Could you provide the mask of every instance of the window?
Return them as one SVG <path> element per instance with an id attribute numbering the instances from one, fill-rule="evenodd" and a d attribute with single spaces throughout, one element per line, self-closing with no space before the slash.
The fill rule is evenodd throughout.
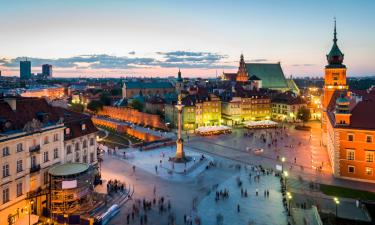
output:
<path id="1" fill-rule="evenodd" d="M 49 143 L 49 139 L 48 136 L 45 136 L 44 139 L 44 144 L 48 144 Z"/>
<path id="2" fill-rule="evenodd" d="M 3 191 L 3 204 L 4 204 L 10 201 L 9 196 L 9 188 L 7 187 L 8 188 L 4 188 Z"/>
<path id="3" fill-rule="evenodd" d="M 367 135 L 366 138 L 366 142 L 368 143 L 372 143 L 372 139 L 373 139 L 371 135 Z"/>
<path id="4" fill-rule="evenodd" d="M 17 183 L 17 197 L 21 196 L 23 193 L 23 189 L 22 191 L 23 187 L 23 184 L 21 183 Z"/>
<path id="5" fill-rule="evenodd" d="M 93 146 L 94 144 L 94 138 L 90 138 L 90 146 Z"/>
<path id="6" fill-rule="evenodd" d="M 3 164 L 3 178 L 10 176 L 9 168 L 9 164 L 5 164 L 4 166 Z"/>
<path id="7" fill-rule="evenodd" d="M 57 134 L 54 134 L 53 138 L 54 142 L 58 141 L 60 139 L 58 137 L 60 136 L 56 133 Z"/>
<path id="8" fill-rule="evenodd" d="M 70 135 L 70 128 L 66 128 L 65 130 L 65 134 L 68 135 Z"/>
<path id="9" fill-rule="evenodd" d="M 366 167 L 365 170 L 365 174 L 368 175 L 372 176 L 373 174 L 373 169 L 370 167 Z"/>
<path id="10" fill-rule="evenodd" d="M 49 160 L 49 155 L 48 150 L 46 153 L 45 151 L 43 155 L 44 157 L 44 162 L 48 162 Z"/>
<path id="11" fill-rule="evenodd" d="M 80 157 L 79 152 L 76 152 L 75 155 L 75 162 L 80 162 Z"/>
<path id="12" fill-rule="evenodd" d="M 3 148 L 2 151 L 3 157 L 10 155 L 10 150 L 8 146 L 7 146 Z"/>
<path id="13" fill-rule="evenodd" d="M 17 160 L 17 166 L 16 164 L 17 168 L 15 169 L 17 169 L 17 173 L 19 173 L 23 171 L 23 161 L 21 160 Z"/>
<path id="14" fill-rule="evenodd" d="M 67 145 L 67 154 L 71 154 L 72 152 L 71 145 Z"/>
<path id="15" fill-rule="evenodd" d="M 355 167 L 350 165 L 348 167 L 348 173 L 355 173 Z"/>
<path id="16" fill-rule="evenodd" d="M 347 160 L 354 160 L 355 158 L 355 151 L 351 149 L 347 149 Z"/>
<path id="17" fill-rule="evenodd" d="M 32 168 L 36 167 L 37 163 L 36 161 L 36 157 L 37 156 L 33 155 L 31 157 L 31 168 Z"/>
<path id="18" fill-rule="evenodd" d="M 83 163 L 87 163 L 87 155 L 83 155 Z"/>
<path id="19" fill-rule="evenodd" d="M 90 163 L 93 163 L 94 161 L 94 153 L 90 153 Z"/>
<path id="20" fill-rule="evenodd" d="M 348 134 L 348 141 L 354 141 L 354 134 Z"/>
<path id="21" fill-rule="evenodd" d="M 87 146 L 87 141 L 85 139 L 83 142 L 83 148 L 86 148 Z"/>
<path id="22" fill-rule="evenodd" d="M 78 141 L 75 145 L 75 151 L 79 151 L 80 149 Z"/>
<path id="23" fill-rule="evenodd" d="M 365 151 L 365 158 L 366 162 L 374 162 L 374 152 L 372 151 Z"/>
<path id="24" fill-rule="evenodd" d="M 57 159 L 59 157 L 58 152 L 58 148 L 55 148 L 54 151 L 54 159 Z"/>
<path id="25" fill-rule="evenodd" d="M 44 185 L 48 184 L 49 179 L 48 172 L 49 171 L 45 171 L 43 174 L 43 181 Z"/>
<path id="26" fill-rule="evenodd" d="M 22 143 L 18 143 L 20 144 L 17 144 L 16 148 L 17 152 L 19 152 L 23 151 L 23 148 Z"/>

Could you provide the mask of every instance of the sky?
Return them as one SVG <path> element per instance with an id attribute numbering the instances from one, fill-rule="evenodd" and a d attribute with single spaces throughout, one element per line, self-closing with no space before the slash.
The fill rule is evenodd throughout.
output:
<path id="1" fill-rule="evenodd" d="M 41 73 L 41 64 L 48 63 L 53 65 L 54 77 L 78 77 L 175 76 L 180 68 L 183 76 L 204 77 L 219 75 L 224 71 L 229 72 L 236 72 L 240 56 L 242 52 L 247 62 L 273 63 L 280 62 L 286 76 L 322 76 L 326 60 L 326 55 L 332 46 L 333 30 L 333 18 L 337 17 L 338 45 L 344 54 L 349 76 L 358 76 L 375 75 L 375 62 L 372 54 L 375 54 L 375 0 L 363 0 L 317 0 L 311 1 L 289 0 L 238 0 L 234 1 L 178 0 L 169 1 L 157 0 L 63 0 L 0 0 L 0 69 L 3 75 L 19 75 L 19 61 L 27 57 L 32 63 L 32 72 Z"/>

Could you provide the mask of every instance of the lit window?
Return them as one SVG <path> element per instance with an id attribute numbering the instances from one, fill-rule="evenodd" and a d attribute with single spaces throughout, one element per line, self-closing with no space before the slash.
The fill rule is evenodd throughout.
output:
<path id="1" fill-rule="evenodd" d="M 44 144 L 48 144 L 49 143 L 49 139 L 48 136 L 45 136 L 44 140 Z"/>
<path id="2" fill-rule="evenodd" d="M 83 131 L 86 130 L 86 124 L 82 124 L 81 127 L 81 128 Z"/>
<path id="3" fill-rule="evenodd" d="M 354 141 L 354 134 L 348 134 L 348 141 Z"/>
<path id="4" fill-rule="evenodd" d="M 372 151 L 365 151 L 365 156 L 366 162 L 374 162 L 374 152 Z"/>
<path id="5" fill-rule="evenodd" d="M 348 173 L 355 173 L 355 167 L 350 165 L 348 167 Z"/>
<path id="6" fill-rule="evenodd" d="M 367 135 L 366 138 L 366 142 L 368 143 L 372 143 L 373 138 L 372 137 L 371 135 Z"/>
<path id="7" fill-rule="evenodd" d="M 355 158 L 355 151 L 351 149 L 347 149 L 347 160 L 354 160 Z"/>
<path id="8" fill-rule="evenodd" d="M 366 175 L 368 175 L 372 176 L 373 174 L 373 168 L 369 167 L 366 167 L 365 171 Z"/>
<path id="9" fill-rule="evenodd" d="M 65 130 L 65 134 L 68 135 L 70 134 L 70 128 L 66 128 Z"/>

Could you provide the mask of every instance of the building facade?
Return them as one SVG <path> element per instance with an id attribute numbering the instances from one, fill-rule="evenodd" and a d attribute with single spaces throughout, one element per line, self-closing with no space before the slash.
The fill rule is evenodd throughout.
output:
<path id="1" fill-rule="evenodd" d="M 157 95 L 161 96 L 166 94 L 170 92 L 174 92 L 176 90 L 170 82 L 160 81 L 125 81 L 122 90 L 122 97 L 125 98 L 132 98 L 137 95 L 149 96 L 153 96 Z"/>
<path id="2" fill-rule="evenodd" d="M 0 211 L 0 224 L 13 224 L 19 219 L 29 215 L 30 212 L 35 215 L 39 216 L 48 214 L 49 207 L 47 199 L 48 193 L 48 171 L 52 166 L 79 159 L 73 157 L 74 150 L 80 157 L 79 161 L 95 166 L 97 164 L 96 141 L 95 136 L 96 130 L 91 121 L 90 117 L 80 114 L 68 111 L 64 109 L 50 106 L 44 99 L 34 98 L 8 98 L 6 99 L 0 99 L 0 148 L 1 152 L 0 163 L 2 169 Z M 80 147 L 76 152 L 73 148 L 71 153 L 67 147 L 72 142 L 77 143 Z M 89 160 L 85 160 L 85 151 L 89 157 L 92 156 Z M 71 131 L 71 136 L 67 135 L 66 131 Z"/>
<path id="3" fill-rule="evenodd" d="M 306 107 L 307 109 L 307 105 L 306 103 L 301 97 L 297 95 L 292 92 L 286 92 L 278 95 L 273 98 L 272 100 L 271 107 L 272 105 L 271 115 L 272 119 L 280 121 L 292 122 L 296 122 L 298 116 L 298 112 L 301 108 Z"/>
<path id="4" fill-rule="evenodd" d="M 23 61 L 20 61 L 20 79 L 25 80 L 26 80 L 30 79 L 32 74 L 31 73 L 31 62 L 27 60 Z"/>
<path id="5" fill-rule="evenodd" d="M 333 46 L 327 57 L 328 64 L 325 69 L 325 79 L 324 92 L 322 104 L 322 135 L 323 144 L 326 145 L 334 176 L 347 179 L 370 182 L 375 182 L 374 170 L 375 166 L 374 158 L 375 150 L 375 144 L 374 140 L 375 134 L 375 119 L 373 115 L 375 107 L 375 90 L 357 91 L 353 90 L 349 91 L 346 82 L 346 67 L 343 63 L 344 55 L 338 47 L 337 43 L 336 22 L 335 24 Z"/>
<path id="6" fill-rule="evenodd" d="M 52 65 L 48 64 L 43 64 L 42 67 L 42 76 L 45 78 L 51 78 L 52 76 Z"/>

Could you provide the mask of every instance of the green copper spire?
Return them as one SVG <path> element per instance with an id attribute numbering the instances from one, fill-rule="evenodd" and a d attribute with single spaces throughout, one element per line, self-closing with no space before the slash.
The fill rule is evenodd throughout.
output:
<path id="1" fill-rule="evenodd" d="M 343 63 L 344 55 L 339 48 L 337 44 L 337 36 L 336 21 L 336 17 L 334 20 L 334 32 L 333 45 L 328 55 L 327 56 L 327 60 L 329 65 L 326 67 L 344 67 L 346 66 L 341 63 Z"/>

